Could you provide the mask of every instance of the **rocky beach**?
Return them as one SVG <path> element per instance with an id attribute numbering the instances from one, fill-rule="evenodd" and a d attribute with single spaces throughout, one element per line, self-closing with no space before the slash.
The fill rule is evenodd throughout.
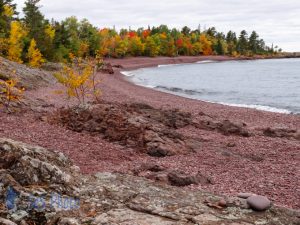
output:
<path id="1" fill-rule="evenodd" d="M 68 215 L 79 223 L 89 224 L 85 218 L 92 218 L 92 224 L 143 224 L 135 221 L 149 220 L 148 224 L 258 224 L 293 224 L 299 223 L 299 216 L 295 211 L 300 209 L 300 154 L 300 116 L 274 113 L 252 109 L 226 106 L 189 99 L 138 86 L 130 82 L 121 72 L 141 68 L 167 64 L 193 63 L 204 60 L 224 61 L 237 59 L 223 56 L 170 58 L 164 57 L 150 58 L 142 57 L 119 59 L 107 59 L 108 69 L 97 74 L 101 81 L 102 101 L 96 104 L 79 107 L 72 103 L 66 105 L 64 97 L 56 93 L 62 87 L 55 82 L 50 72 L 32 69 L 1 59 L 1 79 L 5 79 L 5 74 L 14 69 L 23 86 L 27 88 L 24 101 L 18 112 L 10 114 L 0 111 L 0 155 L 1 183 L 17 185 L 21 193 L 28 193 L 34 187 L 43 188 L 46 193 L 58 186 L 65 195 L 94 199 L 84 204 L 87 210 L 80 211 L 86 216 L 77 217 Z M 55 165 L 62 173 L 71 175 L 68 179 L 61 175 L 51 175 L 55 180 L 44 179 L 45 171 L 24 158 L 24 154 L 41 161 Z M 35 174 L 27 173 L 24 178 L 20 177 L 21 171 L 41 172 L 37 180 L 30 180 Z M 57 161 L 53 151 L 63 153 L 68 159 Z M 71 219 L 63 223 L 57 214 L 52 219 L 59 224 L 73 224 Z M 78 183 L 71 181 L 73 176 L 89 177 Z M 117 219 L 126 215 L 132 215 L 130 222 L 126 223 Z M 171 196 L 184 195 L 185 202 L 179 202 Z M 166 208 L 159 212 L 158 198 Z M 86 183 L 83 189 L 76 189 L 80 182 Z M 0 217 L 8 214 L 0 206 Z M 38 146 L 48 149 L 41 152 L 32 146 Z M 96 187 L 97 193 L 91 196 L 92 187 Z M 270 209 L 263 213 L 252 213 L 256 211 Z M 25 149 L 30 149 L 38 153 L 30 153 Z M 133 188 L 135 182 L 141 185 Z M 12 146 L 8 149 L 2 146 L 6 145 Z M 22 190 L 29 185 L 31 189 Z M 109 198 L 109 204 L 103 204 Z"/>

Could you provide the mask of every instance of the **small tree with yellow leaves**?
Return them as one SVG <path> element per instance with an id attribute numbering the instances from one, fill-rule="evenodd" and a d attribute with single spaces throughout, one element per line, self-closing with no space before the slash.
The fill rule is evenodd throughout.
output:
<path id="1" fill-rule="evenodd" d="M 66 94 L 68 99 L 75 98 L 78 100 L 79 104 L 85 104 L 88 97 L 93 97 L 95 101 L 100 101 L 101 90 L 97 87 L 100 81 L 96 79 L 97 69 L 97 64 L 96 60 L 87 60 L 89 59 L 84 60 L 81 58 L 77 58 L 70 54 L 71 63 L 69 65 L 65 65 L 62 70 L 58 73 L 54 74 L 54 75 L 58 82 L 65 86 L 66 90 Z"/>
<path id="2" fill-rule="evenodd" d="M 29 65 L 33 67 L 39 68 L 45 61 L 41 53 L 37 47 L 36 46 L 36 41 L 33 39 L 32 38 L 29 49 L 28 50 L 27 57 L 29 61 Z"/>
<path id="3" fill-rule="evenodd" d="M 11 109 L 12 103 L 20 102 L 23 96 L 23 92 L 26 90 L 23 88 L 17 87 L 18 81 L 17 79 L 13 78 L 10 79 L 5 81 L 1 80 L 0 81 L 0 106 L 4 106 L 8 112 L 11 112 L 10 107 Z"/>
<path id="4" fill-rule="evenodd" d="M 8 53 L 8 59 L 19 63 L 23 63 L 23 61 L 21 59 L 23 48 L 23 40 L 27 34 L 26 30 L 19 21 L 13 21 L 11 24 L 11 29 L 10 36 L 8 42 L 9 46 Z"/>

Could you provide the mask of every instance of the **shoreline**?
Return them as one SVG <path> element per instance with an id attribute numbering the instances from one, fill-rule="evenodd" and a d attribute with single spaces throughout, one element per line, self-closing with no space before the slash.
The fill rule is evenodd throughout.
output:
<path id="1" fill-rule="evenodd" d="M 114 68 L 115 74 L 108 79 L 104 78 L 107 82 L 112 78 L 121 83 L 127 87 L 133 89 L 144 90 L 145 94 L 153 95 L 154 93 L 158 93 L 163 96 L 174 99 L 185 101 L 190 104 L 196 104 L 202 105 L 210 109 L 208 111 L 215 111 L 219 110 L 226 111 L 228 110 L 233 112 L 236 115 L 239 110 L 242 114 L 251 112 L 257 114 L 272 115 L 277 118 L 281 116 L 285 117 L 288 116 L 295 117 L 295 123 L 296 127 L 300 127 L 300 118 L 299 114 L 274 112 L 270 111 L 262 110 L 250 107 L 245 107 L 212 102 L 205 101 L 200 99 L 195 99 L 182 96 L 171 93 L 158 90 L 157 89 L 138 85 L 129 80 L 122 72 L 124 71 L 128 72 L 140 69 L 152 67 L 157 67 L 160 65 L 166 65 L 183 64 L 196 63 L 200 61 L 209 60 L 221 62 L 228 61 L 236 61 L 249 60 L 249 58 L 236 58 L 225 56 L 197 56 L 193 57 L 176 57 L 178 58 L 162 57 L 151 58 L 145 57 L 141 57 L 118 59 L 108 59 L 105 61 L 115 65 L 122 65 L 123 68 Z M 254 58 L 250 60 L 260 60 L 260 58 Z M 138 97 L 130 97 L 139 101 Z M 105 98 L 109 99 L 111 98 L 105 95 Z M 163 107 L 163 104 L 159 104 L 159 107 Z M 271 59 L 277 59 L 276 57 Z M 105 90 L 106 88 L 105 84 L 104 86 Z M 139 100 L 145 100 L 144 98 Z M 113 89 L 115 88 L 109 87 Z"/>
<path id="2" fill-rule="evenodd" d="M 261 111 L 276 113 L 294 115 L 299 115 L 299 113 L 296 113 L 283 108 L 272 107 L 267 105 L 266 105 L 244 104 L 220 102 L 207 101 L 199 98 L 193 98 L 192 96 L 184 94 L 176 93 L 166 89 L 164 90 L 160 89 L 159 86 L 148 86 L 136 83 L 130 78 L 136 75 L 132 72 L 136 72 L 141 69 L 146 68 L 152 68 L 167 67 L 172 66 L 189 65 L 207 63 L 214 63 L 230 61 L 242 61 L 246 59 L 234 59 L 230 58 L 226 59 L 214 59 L 214 60 L 210 58 L 211 59 L 202 59 L 201 61 L 191 62 L 184 62 L 177 64 L 179 63 L 164 64 L 148 67 L 143 67 L 131 70 L 122 70 L 118 71 L 124 76 L 124 79 L 134 84 L 135 85 L 151 89 L 159 92 L 168 93 L 173 95 L 182 97 L 186 98 L 214 104 L 218 104 L 226 106 L 242 108 L 255 109 Z M 251 60 L 269 60 L 267 59 L 259 59 L 255 58 Z M 279 58 L 275 58 L 273 59 L 277 59 Z"/>

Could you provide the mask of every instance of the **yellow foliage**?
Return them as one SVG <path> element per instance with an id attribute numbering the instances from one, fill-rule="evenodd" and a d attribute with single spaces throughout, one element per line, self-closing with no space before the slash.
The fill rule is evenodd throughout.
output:
<path id="1" fill-rule="evenodd" d="M 81 42 L 79 47 L 78 56 L 81 57 L 86 57 L 88 55 L 89 51 L 89 44 L 85 42 Z"/>
<path id="2" fill-rule="evenodd" d="M 10 107 L 12 102 L 19 102 L 22 97 L 25 90 L 24 88 L 19 88 L 16 86 L 18 82 L 17 79 L 10 79 L 6 81 L 4 81 L 0 80 L 0 105 L 4 106 L 8 111 L 10 111 Z"/>
<path id="3" fill-rule="evenodd" d="M 29 64 L 30 66 L 39 68 L 45 61 L 41 53 L 38 48 L 37 49 L 36 43 L 34 39 L 32 39 L 30 45 L 30 46 L 28 50 L 27 57 L 29 61 Z"/>
<path id="4" fill-rule="evenodd" d="M 0 55 L 6 55 L 9 47 L 8 40 L 7 38 L 0 38 Z"/>
<path id="5" fill-rule="evenodd" d="M 204 55 L 212 55 L 212 42 L 208 40 L 208 39 L 205 34 L 202 34 L 200 37 L 200 43 L 202 47 L 202 50 Z"/>
<path id="6" fill-rule="evenodd" d="M 57 81 L 66 87 L 66 93 L 69 99 L 72 98 L 76 98 L 79 102 L 84 104 L 87 98 L 91 96 L 95 98 L 98 102 L 101 92 L 97 87 L 99 81 L 96 80 L 96 74 L 97 70 L 96 61 L 91 61 L 86 62 L 81 58 L 76 58 L 72 56 L 72 61 L 71 65 L 64 65 L 63 70 L 58 73 L 54 74 Z"/>
<path id="7" fill-rule="evenodd" d="M 19 21 L 13 21 L 11 24 L 11 29 L 10 36 L 8 42 L 9 46 L 8 53 L 8 59 L 19 63 L 23 63 L 23 61 L 21 59 L 21 58 L 23 47 L 22 39 L 27 35 L 27 32 Z"/>
<path id="8" fill-rule="evenodd" d="M 4 14 L 5 16 L 10 18 L 11 17 L 14 15 L 14 9 L 10 6 L 6 4 L 4 6 Z"/>
<path id="9" fill-rule="evenodd" d="M 47 35 L 52 42 L 55 36 L 55 30 L 50 24 L 48 25 L 47 25 L 44 31 L 46 35 L 46 37 Z"/>

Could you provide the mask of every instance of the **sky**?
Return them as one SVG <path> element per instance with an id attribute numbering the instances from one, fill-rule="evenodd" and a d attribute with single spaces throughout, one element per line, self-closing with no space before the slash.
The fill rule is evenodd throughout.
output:
<path id="1" fill-rule="evenodd" d="M 170 27 L 181 28 L 186 25 L 193 29 L 197 29 L 200 23 L 202 28 L 214 26 L 219 31 L 225 32 L 232 30 L 238 33 L 244 29 L 249 33 L 253 30 L 257 31 L 261 37 L 270 45 L 273 43 L 281 48 L 285 51 L 296 52 L 300 52 L 300 0 L 199 0 L 101 0 L 40 0 L 41 10 L 48 19 L 62 20 L 67 17 L 71 16 L 75 16 L 80 19 L 87 18 L 91 23 L 100 28 L 114 26 L 118 29 L 123 28 L 135 28 L 153 26 L 164 24 Z M 18 10 L 21 12 L 25 0 L 15 0 L 14 2 L 18 4 Z"/>

